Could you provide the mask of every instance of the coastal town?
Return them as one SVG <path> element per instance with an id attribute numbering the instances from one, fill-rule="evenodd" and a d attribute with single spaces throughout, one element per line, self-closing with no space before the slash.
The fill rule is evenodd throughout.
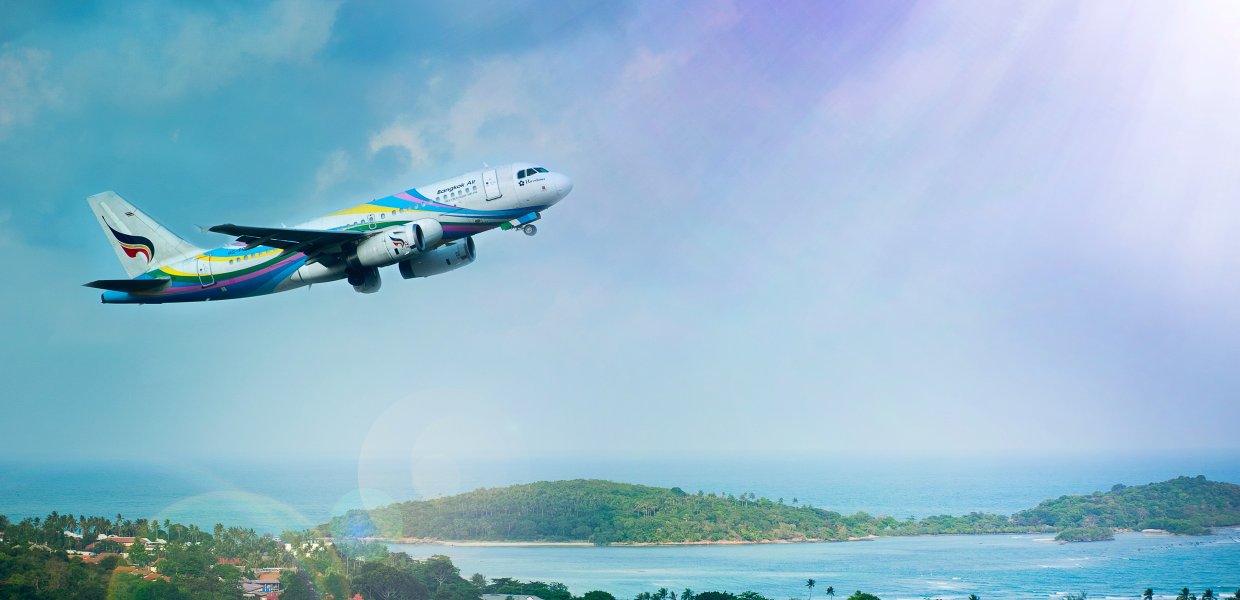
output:
<path id="1" fill-rule="evenodd" d="M 97 579 L 103 582 L 110 598 L 139 597 L 178 597 L 174 591 L 180 588 L 218 593 L 218 597 L 262 598 L 268 600 L 283 598 L 311 598 L 365 600 L 365 595 L 347 592 L 343 577 L 332 577 L 333 567 L 348 562 L 330 540 L 297 536 L 288 540 L 246 529 L 217 526 L 211 531 L 166 521 L 111 519 L 52 514 L 44 518 L 29 518 L 15 523 L 0 515 L 0 559 L 10 568 L 0 569 L 0 590 L 28 585 L 37 591 L 46 590 L 75 577 L 55 577 L 56 572 L 86 575 L 77 585 Z M 44 565 L 42 572 L 24 573 L 12 567 L 18 557 Z M 316 587 L 325 587 L 324 593 L 316 593 Z"/>
<path id="2" fill-rule="evenodd" d="M 259 534 L 253 530 L 217 525 L 211 530 L 165 521 L 73 516 L 53 513 L 44 518 L 36 517 L 14 521 L 0 514 L 0 598 L 106 598 L 110 600 L 206 600 L 248 598 L 275 600 L 574 600 L 565 586 L 500 578 L 489 580 L 478 573 L 465 579 L 448 557 L 438 555 L 419 560 L 402 553 L 390 553 L 383 544 L 342 542 L 304 532 L 286 532 L 279 536 Z M 589 600 L 616 600 L 610 594 L 600 597 L 598 592 Z"/>

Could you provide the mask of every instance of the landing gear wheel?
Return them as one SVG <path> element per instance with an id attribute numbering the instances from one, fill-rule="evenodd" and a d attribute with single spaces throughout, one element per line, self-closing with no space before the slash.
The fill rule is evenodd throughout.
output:
<path id="1" fill-rule="evenodd" d="M 533 224 L 527 224 L 522 227 L 523 233 L 528 236 L 534 236 L 537 232 L 537 227 Z"/>

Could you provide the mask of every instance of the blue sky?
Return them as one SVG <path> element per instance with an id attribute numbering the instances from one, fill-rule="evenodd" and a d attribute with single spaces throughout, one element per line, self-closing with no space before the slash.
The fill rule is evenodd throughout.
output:
<path id="1" fill-rule="evenodd" d="M 1240 11 L 1229 3 L 781 3 L 550 3 L 388 4 L 309 2 L 190 5 L 122 3 L 5 4 L 0 22 L 0 249 L 9 257 L 0 297 L 0 383 L 6 423 L 0 453 L 13 458 L 105 457 L 509 458 L 573 457 L 890 456 L 1240 451 L 1231 425 L 1240 421 L 1240 116 Z M 291 224 L 370 198 L 509 159 L 535 161 L 574 177 L 574 195 L 549 212 L 536 238 L 497 232 L 478 237 L 479 262 L 447 276 L 408 282 L 388 272 L 383 292 L 364 297 L 343 284 L 238 302 L 186 306 L 104 307 L 82 282 L 122 275 L 82 199 L 113 189 L 200 246 L 228 241 L 195 227 L 220 223 Z"/>

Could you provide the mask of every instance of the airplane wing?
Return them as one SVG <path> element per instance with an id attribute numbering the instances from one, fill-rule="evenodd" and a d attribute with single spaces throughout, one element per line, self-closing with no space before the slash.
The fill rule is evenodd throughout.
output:
<path id="1" fill-rule="evenodd" d="M 341 246 L 349 242 L 359 241 L 374 232 L 366 232 L 335 230 L 321 230 L 242 226 L 231 224 L 212 226 L 209 231 L 236 236 L 239 242 L 246 243 L 246 249 L 262 246 L 279 248 L 289 252 L 301 252 L 308 255 L 338 251 Z"/>
<path id="2" fill-rule="evenodd" d="M 93 288 L 127 293 L 142 292 L 151 292 L 161 290 L 170 284 L 170 279 L 129 279 L 125 280 L 96 280 L 82 285 Z"/>

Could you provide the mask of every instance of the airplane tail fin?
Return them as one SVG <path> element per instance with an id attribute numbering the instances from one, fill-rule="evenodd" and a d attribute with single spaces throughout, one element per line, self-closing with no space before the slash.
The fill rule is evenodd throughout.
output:
<path id="1" fill-rule="evenodd" d="M 156 268 L 196 255 L 202 251 L 173 233 L 114 192 L 103 192 L 88 197 L 87 201 L 99 222 L 102 229 L 130 278 L 135 277 Z"/>

